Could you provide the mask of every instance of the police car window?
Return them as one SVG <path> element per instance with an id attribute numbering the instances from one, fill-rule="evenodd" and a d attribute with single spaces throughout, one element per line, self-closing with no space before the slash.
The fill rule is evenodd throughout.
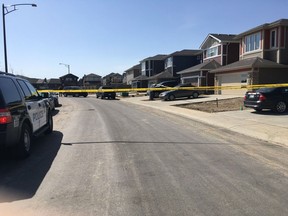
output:
<path id="1" fill-rule="evenodd" d="M 1 78 L 0 81 L 0 87 L 3 96 L 6 103 L 6 104 L 10 104 L 17 103 L 21 102 L 21 97 L 17 89 L 17 88 L 12 80 L 13 79 L 5 78 Z"/>
<path id="2" fill-rule="evenodd" d="M 23 80 L 18 80 L 19 85 L 20 85 L 22 90 L 24 94 L 26 99 L 28 99 L 32 97 L 32 94 L 27 86 Z"/>
<path id="3" fill-rule="evenodd" d="M 33 97 L 34 96 L 39 96 L 37 91 L 33 86 L 33 85 L 28 82 L 25 82 L 29 89 Z"/>

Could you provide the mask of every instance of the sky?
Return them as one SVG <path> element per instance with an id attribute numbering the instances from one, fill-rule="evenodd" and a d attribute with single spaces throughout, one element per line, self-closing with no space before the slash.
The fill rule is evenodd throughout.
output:
<path id="1" fill-rule="evenodd" d="M 123 74 L 124 71 L 137 64 L 144 59 L 159 54 L 168 54 L 185 49 L 198 49 L 209 33 L 230 34 L 238 34 L 265 23 L 269 23 L 283 18 L 288 19 L 288 0 L 244 0 L 240 1 L 232 0 L 136 0 L 19 0 L 5 0 L 0 2 L 6 6 L 23 3 L 35 3 L 38 7 L 24 6 L 18 6 L 17 10 L 5 15 L 8 66 L 10 73 L 35 78 L 58 78 L 68 73 L 68 67 L 62 64 L 70 65 L 70 72 L 80 78 L 91 73 L 103 76 L 113 72 Z M 1 20 L 0 49 L 0 70 L 5 71 L 2 21 Z"/>

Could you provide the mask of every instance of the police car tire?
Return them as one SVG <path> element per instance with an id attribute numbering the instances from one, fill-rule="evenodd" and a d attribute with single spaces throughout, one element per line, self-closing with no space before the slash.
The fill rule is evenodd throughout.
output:
<path id="1" fill-rule="evenodd" d="M 19 159 L 23 159 L 29 156 L 30 155 L 31 147 L 32 136 L 31 129 L 25 122 L 22 127 L 21 134 L 18 146 L 17 147 L 17 156 Z"/>
<path id="2" fill-rule="evenodd" d="M 47 121 L 48 128 L 45 132 L 45 134 L 49 134 L 53 132 L 53 118 L 51 112 L 49 112 L 48 115 L 48 123 Z"/>

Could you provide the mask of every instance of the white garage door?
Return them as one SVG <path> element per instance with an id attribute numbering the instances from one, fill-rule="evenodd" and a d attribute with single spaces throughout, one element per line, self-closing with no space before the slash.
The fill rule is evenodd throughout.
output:
<path id="1" fill-rule="evenodd" d="M 221 94 L 229 95 L 242 96 L 244 95 L 247 90 L 246 88 L 240 88 L 241 86 L 245 86 L 247 83 L 247 74 L 249 73 L 234 73 L 232 74 L 227 74 L 217 75 L 217 78 L 219 82 L 219 86 L 221 86 L 224 88 L 221 90 Z"/>

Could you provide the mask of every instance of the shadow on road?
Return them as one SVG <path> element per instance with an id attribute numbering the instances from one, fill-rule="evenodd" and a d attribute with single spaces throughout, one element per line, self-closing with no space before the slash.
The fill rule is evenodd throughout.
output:
<path id="1" fill-rule="evenodd" d="M 62 142 L 63 134 L 58 131 L 54 131 L 52 134 L 35 139 L 33 147 L 31 151 L 31 156 L 24 160 L 15 160 L 11 155 L 7 154 L 3 155 L 2 153 L 0 156 L 0 203 L 6 202 L 10 202 L 19 200 L 28 199 L 34 196 L 46 175 L 50 168 L 57 154 Z"/>

